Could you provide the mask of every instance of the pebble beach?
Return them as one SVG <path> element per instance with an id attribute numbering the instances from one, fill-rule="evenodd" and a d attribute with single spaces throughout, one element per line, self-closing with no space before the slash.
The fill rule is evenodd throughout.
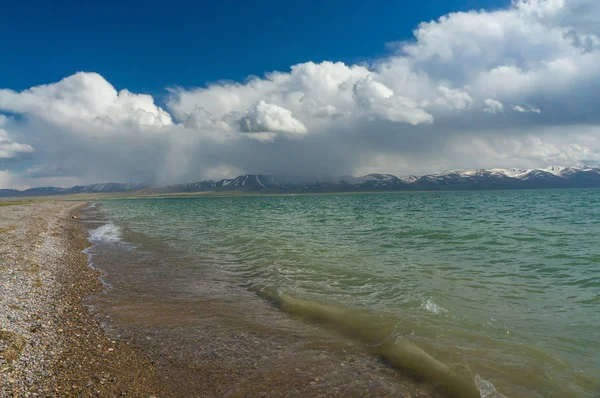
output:
<path id="1" fill-rule="evenodd" d="M 122 396 L 161 397 L 170 395 L 159 384 L 154 363 L 126 342 L 111 340 L 85 305 L 85 297 L 102 292 L 103 286 L 98 278 L 100 273 L 88 266 L 87 256 L 83 251 L 89 244 L 83 229 L 74 216 L 83 204 L 71 202 L 36 202 L 22 205 L 0 201 L 0 397 L 96 396 L 107 397 Z"/>

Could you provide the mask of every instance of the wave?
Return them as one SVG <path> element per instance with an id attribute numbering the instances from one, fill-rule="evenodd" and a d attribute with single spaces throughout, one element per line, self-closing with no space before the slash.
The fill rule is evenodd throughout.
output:
<path id="1" fill-rule="evenodd" d="M 478 376 L 474 379 L 470 376 L 458 373 L 426 352 L 397 331 L 398 320 L 384 314 L 377 313 L 324 303 L 314 300 L 296 298 L 271 288 L 253 288 L 259 296 L 271 301 L 283 311 L 300 317 L 304 319 L 328 325 L 348 336 L 359 340 L 365 344 L 372 353 L 382 358 L 391 365 L 408 373 L 419 379 L 423 379 L 436 386 L 448 396 L 458 398 L 499 398 L 504 396 L 497 392 L 491 383 L 482 379 Z"/>
<path id="2" fill-rule="evenodd" d="M 101 226 L 89 232 L 89 238 L 90 242 L 95 243 L 105 242 L 106 243 L 115 243 L 121 241 L 121 231 L 119 227 L 110 222 L 110 223 Z"/>
<path id="3" fill-rule="evenodd" d="M 500 394 L 492 384 L 492 383 L 482 378 L 477 374 L 475 376 L 475 383 L 480 392 L 481 398 L 506 398 Z"/>
<path id="4" fill-rule="evenodd" d="M 434 302 L 431 300 L 426 300 L 419 308 L 424 309 L 436 315 L 438 315 L 442 313 L 446 313 L 449 312 L 445 309 L 439 306 Z"/>

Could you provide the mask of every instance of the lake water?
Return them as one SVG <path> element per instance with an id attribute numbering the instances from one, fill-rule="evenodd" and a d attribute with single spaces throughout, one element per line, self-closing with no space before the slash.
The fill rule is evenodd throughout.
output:
<path id="1" fill-rule="evenodd" d="M 600 190 L 555 190 L 545 191 L 456 192 L 343 195 L 174 198 L 102 201 L 93 203 L 84 214 L 94 246 L 89 250 L 93 264 L 106 272 L 105 281 L 113 287 L 91 301 L 115 335 L 134 340 L 162 361 L 162 370 L 185 391 L 208 396 L 258 396 L 262 386 L 278 386 L 281 395 L 391 395 L 409 390 L 413 396 L 497 397 L 596 397 L 600 395 Z"/>

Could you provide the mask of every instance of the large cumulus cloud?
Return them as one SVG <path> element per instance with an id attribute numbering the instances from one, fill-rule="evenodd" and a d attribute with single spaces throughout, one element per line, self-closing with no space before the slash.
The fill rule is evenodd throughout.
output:
<path id="1" fill-rule="evenodd" d="M 7 118 L 3 115 L 0 114 L 0 161 L 19 160 L 34 152 L 34 148 L 27 144 L 22 144 L 14 141 L 9 135 L 7 131 L 3 128 L 7 123 Z"/>
<path id="2" fill-rule="evenodd" d="M 19 93 L 5 89 L 0 91 L 0 109 L 5 111 L 33 116 L 57 125 L 65 125 L 70 126 L 74 123 L 101 127 L 128 124 L 149 127 L 156 127 L 172 125 L 171 116 L 166 112 L 155 105 L 152 97 L 148 95 L 134 94 L 125 89 L 119 92 L 107 81 L 97 73 L 87 73 L 79 72 L 56 83 L 38 86 Z"/>
<path id="3" fill-rule="evenodd" d="M 245 172 L 307 176 L 374 172 L 415 173 L 454 168 L 491 167 L 532 167 L 600 158 L 600 58 L 600 7 L 596 0 L 515 0 L 507 9 L 453 13 L 422 23 L 414 30 L 414 40 L 390 44 L 390 54 L 368 64 L 348 65 L 340 62 L 304 63 L 292 66 L 289 71 L 268 73 L 263 77 L 250 77 L 244 82 L 216 82 L 196 89 L 170 88 L 168 100 L 160 107 L 151 96 L 116 89 L 98 73 L 79 73 L 57 82 L 18 92 L 0 88 L 0 111 L 9 115 L 0 129 L 0 167 L 3 184 L 38 184 L 40 178 L 53 178 L 52 182 L 144 181 L 158 184 L 224 176 Z"/>

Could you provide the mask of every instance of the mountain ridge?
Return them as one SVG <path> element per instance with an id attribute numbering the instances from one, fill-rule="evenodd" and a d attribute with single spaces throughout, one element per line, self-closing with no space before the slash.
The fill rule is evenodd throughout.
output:
<path id="1" fill-rule="evenodd" d="M 339 192 L 403 191 L 484 190 L 574 188 L 600 188 L 600 166 L 581 165 L 568 167 L 560 166 L 551 166 L 546 168 L 526 169 L 495 169 L 455 170 L 446 172 L 425 174 L 421 176 L 410 175 L 406 176 L 396 176 L 391 174 L 373 173 L 359 177 L 350 176 L 330 177 L 307 181 L 292 181 L 285 178 L 259 174 L 244 174 L 231 179 L 207 180 L 193 183 L 177 184 L 159 187 L 151 187 L 147 184 L 133 183 L 104 183 L 66 188 L 50 187 L 37 187 L 21 191 L 12 189 L 0 189 L 0 197 L 28 197 L 90 193 L 112 193 L 144 190 L 144 193 L 162 193 L 219 192 L 232 191 L 274 193 L 316 193 Z"/>

